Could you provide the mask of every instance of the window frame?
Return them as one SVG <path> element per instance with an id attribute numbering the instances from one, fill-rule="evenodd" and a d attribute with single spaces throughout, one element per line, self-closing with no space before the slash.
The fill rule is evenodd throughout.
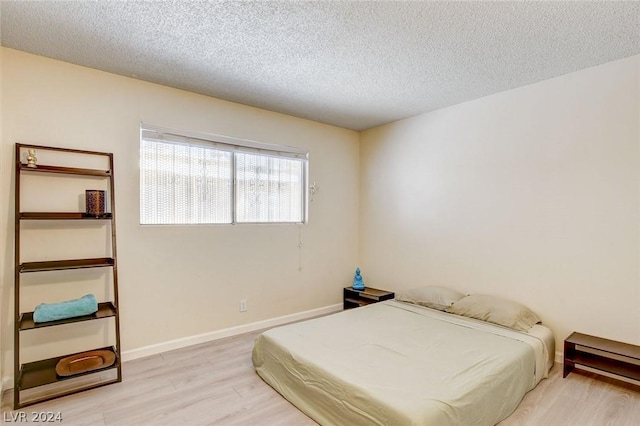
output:
<path id="1" fill-rule="evenodd" d="M 223 135 L 203 133 L 173 129 L 148 124 L 141 121 L 140 128 L 138 153 L 139 157 L 139 171 L 141 171 L 141 165 L 140 151 L 143 139 L 161 141 L 178 144 L 199 145 L 231 153 L 230 165 L 231 169 L 231 222 L 201 223 L 142 223 L 141 193 L 142 189 L 142 173 L 139 174 L 139 185 L 138 193 L 140 198 L 138 204 L 139 212 L 138 217 L 140 226 L 197 226 L 252 225 L 294 225 L 307 224 L 309 219 L 309 152 L 305 148 L 273 144 L 238 138 Z M 264 221 L 250 222 L 246 221 L 238 222 L 237 217 L 237 197 L 238 183 L 236 163 L 236 154 L 241 152 L 287 159 L 294 159 L 302 161 L 301 206 L 301 221 Z"/>

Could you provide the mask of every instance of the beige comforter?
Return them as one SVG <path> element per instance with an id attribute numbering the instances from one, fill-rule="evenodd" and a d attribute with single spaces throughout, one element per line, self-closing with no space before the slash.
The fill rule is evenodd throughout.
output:
<path id="1" fill-rule="evenodd" d="M 323 425 L 493 425 L 511 414 L 527 391 L 531 390 L 547 374 L 549 354 L 541 339 L 527 334 L 397 301 L 388 301 L 266 331 L 257 339 L 252 357 L 257 373 L 270 385 L 301 410 Z"/>

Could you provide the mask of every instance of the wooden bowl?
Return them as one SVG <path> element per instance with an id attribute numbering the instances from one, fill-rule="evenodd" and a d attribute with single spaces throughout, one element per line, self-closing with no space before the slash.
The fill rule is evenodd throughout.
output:
<path id="1" fill-rule="evenodd" d="M 112 365 L 115 361 L 115 353 L 108 350 L 96 350 L 82 353 L 63 358 L 56 364 L 56 373 L 60 376 L 71 376 L 108 367 Z"/>

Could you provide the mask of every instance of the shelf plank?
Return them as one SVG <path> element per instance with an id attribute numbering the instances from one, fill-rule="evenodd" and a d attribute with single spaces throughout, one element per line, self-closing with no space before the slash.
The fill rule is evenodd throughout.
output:
<path id="1" fill-rule="evenodd" d="M 357 297 L 370 299 L 380 301 L 391 299 L 395 298 L 395 293 L 388 291 L 369 287 L 365 287 L 364 290 L 358 290 L 351 287 L 344 288 L 345 292 L 350 293 Z"/>
<path id="2" fill-rule="evenodd" d="M 67 380 L 81 376 L 101 372 L 118 367 L 120 363 L 115 348 L 111 346 L 102 348 L 95 350 L 108 350 L 113 352 L 116 356 L 115 362 L 110 366 L 100 369 L 63 377 L 56 374 L 55 368 L 58 362 L 63 358 L 79 354 L 84 352 L 56 357 L 24 364 L 21 367 L 18 377 L 18 390 L 24 390 L 34 388 L 40 386 Z"/>
<path id="3" fill-rule="evenodd" d="M 114 258 L 92 258 L 90 259 L 84 259 L 66 260 L 52 261 L 26 262 L 21 264 L 19 270 L 22 273 L 60 270 L 88 268 L 105 267 L 114 266 Z"/>
<path id="4" fill-rule="evenodd" d="M 23 171 L 33 172 L 56 173 L 62 174 L 81 175 L 92 176 L 107 177 L 111 177 L 111 170 L 87 169 L 83 168 L 63 167 L 58 166 L 38 165 L 34 168 L 30 167 L 23 163 L 20 163 L 20 170 Z"/>
<path id="5" fill-rule="evenodd" d="M 569 358 L 568 360 L 578 365 L 584 366 L 636 380 L 640 380 L 640 365 L 627 362 L 616 359 L 612 359 L 607 357 L 591 353 L 577 351 L 574 356 Z"/>
<path id="6" fill-rule="evenodd" d="M 19 324 L 19 330 L 22 331 L 45 327 L 61 325 L 85 321 L 101 319 L 116 316 L 116 309 L 112 302 L 103 302 L 98 304 L 98 311 L 94 314 L 58 320 L 39 323 L 34 323 L 33 316 L 34 312 L 22 313 Z"/>
<path id="7" fill-rule="evenodd" d="M 108 213 L 98 216 L 92 215 L 82 212 L 21 212 L 18 217 L 22 220 L 108 220 L 112 219 L 112 214 Z"/>
<path id="8" fill-rule="evenodd" d="M 33 405 L 48 401 L 65 396 L 71 395 L 108 385 L 121 382 L 121 378 L 113 378 L 115 379 L 110 379 L 72 389 L 53 393 L 53 394 L 41 397 L 30 399 L 26 401 L 21 401 L 13 408 L 16 410 L 24 408 Z M 105 370 L 100 370 L 101 372 Z"/>
<path id="9" fill-rule="evenodd" d="M 98 156 L 111 157 L 112 153 L 105 152 L 101 151 L 83 150 L 84 149 L 67 148 L 48 146 L 29 144 L 24 144 L 16 143 L 18 149 L 36 149 L 50 151 L 55 151 L 67 153 L 73 153 L 89 155 Z"/>
<path id="10" fill-rule="evenodd" d="M 628 357 L 640 361 L 640 346 L 630 344 L 603 338 L 584 334 L 576 332 L 573 332 L 566 340 L 566 342 L 581 346 Z"/>
<path id="11" fill-rule="evenodd" d="M 345 298 L 344 301 L 353 304 L 360 306 L 362 306 L 375 303 L 376 302 L 375 300 L 367 299 L 361 299 Z"/>

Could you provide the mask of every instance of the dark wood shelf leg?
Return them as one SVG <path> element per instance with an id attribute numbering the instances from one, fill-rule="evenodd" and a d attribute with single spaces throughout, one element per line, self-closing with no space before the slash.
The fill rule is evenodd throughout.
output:
<path id="1" fill-rule="evenodd" d="M 572 372 L 576 364 L 570 359 L 573 359 L 575 354 L 575 344 L 570 343 L 565 341 L 564 344 L 564 348 L 563 371 L 563 378 L 566 378 L 568 374 Z"/>

